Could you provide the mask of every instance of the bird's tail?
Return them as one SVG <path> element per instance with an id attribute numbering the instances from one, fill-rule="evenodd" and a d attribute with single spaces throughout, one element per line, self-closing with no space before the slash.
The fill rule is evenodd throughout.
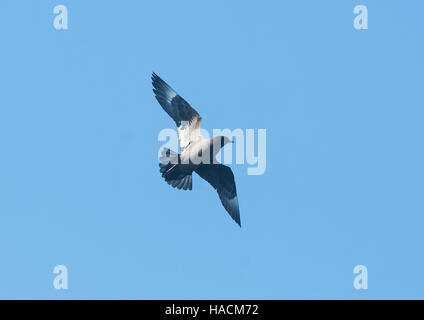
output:
<path id="1" fill-rule="evenodd" d="M 175 188 L 179 189 L 188 190 L 192 190 L 192 175 L 182 170 L 184 165 L 180 163 L 180 158 L 178 153 L 174 152 L 167 148 L 164 148 L 161 155 L 159 165 L 162 176 L 168 184 Z"/>

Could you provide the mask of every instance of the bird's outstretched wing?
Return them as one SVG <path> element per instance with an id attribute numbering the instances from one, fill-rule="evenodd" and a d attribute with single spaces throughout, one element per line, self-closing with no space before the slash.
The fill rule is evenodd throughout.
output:
<path id="1" fill-rule="evenodd" d="M 171 117 L 175 122 L 178 128 L 178 133 L 180 144 L 181 153 L 187 148 L 191 141 L 194 141 L 201 136 L 200 132 L 201 118 L 195 109 L 194 109 L 163 80 L 153 72 L 152 77 L 153 90 L 159 103 L 162 107 Z"/>
<path id="2" fill-rule="evenodd" d="M 220 164 L 202 164 L 195 170 L 200 176 L 211 184 L 217 191 L 220 199 L 224 207 L 237 224 L 241 225 L 238 201 L 235 182 L 233 173 L 231 169 L 227 166 Z"/>

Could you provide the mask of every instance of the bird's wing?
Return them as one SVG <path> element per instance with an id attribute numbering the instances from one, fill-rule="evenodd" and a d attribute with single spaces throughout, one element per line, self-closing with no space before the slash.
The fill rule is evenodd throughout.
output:
<path id="1" fill-rule="evenodd" d="M 152 77 L 153 90 L 159 103 L 162 107 L 171 117 L 175 122 L 178 128 L 178 135 L 180 143 L 180 148 L 182 153 L 187 148 L 191 141 L 196 140 L 201 135 L 200 132 L 201 118 L 195 109 L 194 109 L 163 80 L 153 72 Z"/>
<path id="2" fill-rule="evenodd" d="M 217 191 L 220 199 L 224 207 L 237 224 L 241 226 L 239 208 L 235 182 L 233 173 L 231 169 L 227 166 L 220 164 L 202 164 L 195 170 L 200 176 L 211 184 Z"/>

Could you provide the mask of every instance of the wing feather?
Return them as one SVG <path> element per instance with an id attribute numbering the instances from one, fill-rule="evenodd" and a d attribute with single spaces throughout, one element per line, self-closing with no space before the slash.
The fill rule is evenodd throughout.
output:
<path id="1" fill-rule="evenodd" d="M 241 225 L 239 207 L 236 188 L 234 177 L 232 170 L 227 166 L 220 164 L 202 164 L 195 170 L 200 176 L 211 184 L 217 191 L 220 199 L 223 205 L 226 210 L 237 224 Z"/>
<path id="2" fill-rule="evenodd" d="M 200 132 L 201 118 L 197 111 L 171 88 L 165 81 L 160 78 L 157 74 L 153 73 L 152 78 L 153 90 L 157 100 L 162 107 L 175 122 L 178 128 L 178 134 L 181 152 L 183 152 L 189 146 L 191 142 L 196 140 L 201 136 Z"/>

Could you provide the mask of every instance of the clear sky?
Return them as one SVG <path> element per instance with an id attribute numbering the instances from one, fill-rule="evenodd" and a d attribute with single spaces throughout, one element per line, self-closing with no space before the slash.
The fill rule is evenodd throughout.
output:
<path id="1" fill-rule="evenodd" d="M 424 196 L 423 144 L 424 6 L 422 1 L 315 0 L 305 1 L 68 1 L 1 0 L 0 13 L 0 298 L 13 298 L 270 299 L 318 299 L 424 298 Z M 229 217 L 209 183 L 195 175 L 191 192 L 175 190 L 163 181 L 158 170 L 159 131 L 174 124 L 154 98 L 150 77 L 152 70 L 159 74 L 201 113 L 204 128 L 267 129 L 267 167 L 264 175 L 247 175 L 247 165 L 232 165 L 238 190 L 242 223 L 241 230 Z M 58 31 L 53 26 L 53 8 L 60 3 L 69 7 L 69 29 Z M 365 3 L 369 12 L 369 30 L 353 29 L 354 6 Z M 353 268 L 360 264 L 368 267 L 368 290 L 355 290 Z M 56 290 L 53 286 L 55 265 L 67 266 L 69 290 Z"/>

